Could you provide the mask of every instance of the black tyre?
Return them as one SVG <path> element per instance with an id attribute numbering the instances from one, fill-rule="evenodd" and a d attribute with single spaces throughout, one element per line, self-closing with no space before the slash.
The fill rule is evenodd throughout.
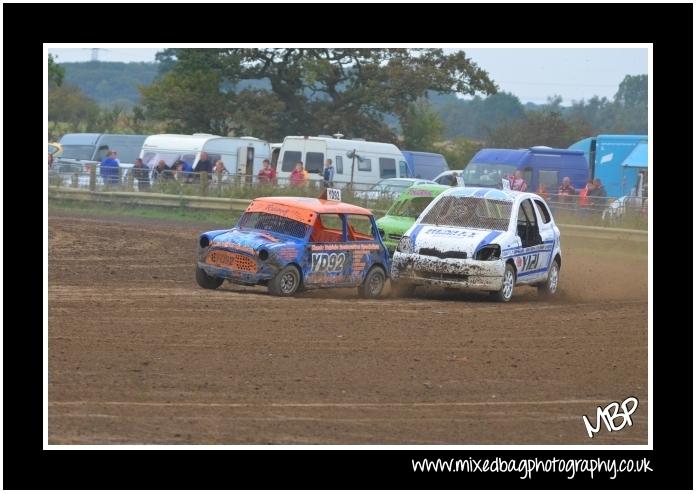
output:
<path id="1" fill-rule="evenodd" d="M 560 270 L 558 264 L 555 259 L 550 266 L 547 280 L 543 283 L 537 286 L 538 292 L 539 295 L 544 298 L 549 298 L 555 295 L 557 291 L 559 278 L 559 274 Z"/>
<path id="2" fill-rule="evenodd" d="M 416 285 L 410 283 L 406 283 L 397 281 L 391 281 L 391 292 L 394 297 L 399 298 L 405 298 L 412 297 L 416 289 Z"/>
<path id="3" fill-rule="evenodd" d="M 271 294 L 275 296 L 291 296 L 297 292 L 300 288 L 301 282 L 301 278 L 299 270 L 294 265 L 288 265 L 279 272 L 268 284 L 268 289 Z"/>
<path id="4" fill-rule="evenodd" d="M 495 301 L 504 302 L 509 302 L 512 298 L 514 290 L 515 282 L 515 273 L 514 269 L 510 264 L 506 264 L 505 270 L 503 276 L 503 284 L 500 290 L 491 292 L 491 296 Z"/>
<path id="5" fill-rule="evenodd" d="M 378 298 L 381 294 L 384 288 L 386 281 L 386 275 L 384 271 L 381 267 L 375 266 L 369 271 L 362 284 L 358 288 L 359 297 L 371 299 Z"/>
<path id="6" fill-rule="evenodd" d="M 202 268 L 196 267 L 196 280 L 199 286 L 206 289 L 215 289 L 219 287 L 224 281 L 224 279 L 208 275 Z"/>

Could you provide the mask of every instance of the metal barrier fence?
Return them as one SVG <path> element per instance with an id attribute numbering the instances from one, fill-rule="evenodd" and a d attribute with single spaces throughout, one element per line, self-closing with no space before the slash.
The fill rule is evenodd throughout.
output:
<path id="1" fill-rule="evenodd" d="M 190 197 L 214 197 L 236 199 L 251 199 L 263 196 L 319 196 L 323 188 L 323 180 L 317 174 L 298 184 L 285 177 L 268 182 L 252 175 L 182 172 L 166 172 L 159 174 L 151 170 L 141 172 L 134 168 L 113 168 L 118 173 L 102 175 L 100 165 L 90 165 L 88 170 L 64 172 L 59 169 L 49 170 L 48 182 L 54 187 L 100 191 L 140 192 Z M 543 194 L 557 223 L 647 229 L 648 199 L 640 197 L 584 197 L 578 194 L 573 195 Z M 399 192 L 382 192 L 371 189 L 375 184 L 359 183 L 352 184 L 335 182 L 334 187 L 343 189 L 342 200 L 371 209 L 387 211 Z"/>

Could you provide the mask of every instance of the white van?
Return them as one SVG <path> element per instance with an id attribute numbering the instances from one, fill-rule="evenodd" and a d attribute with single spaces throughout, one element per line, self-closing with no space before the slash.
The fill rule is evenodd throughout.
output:
<path id="1" fill-rule="evenodd" d="M 288 136 L 283 140 L 276 163 L 278 177 L 288 179 L 297 161 L 302 161 L 308 173 L 316 173 L 320 175 L 311 178 L 319 179 L 323 169 L 325 159 L 332 159 L 335 169 L 334 183 L 339 184 L 351 183 L 362 184 L 373 184 L 384 178 L 397 178 L 409 176 L 405 157 L 394 144 L 335 138 L 328 136 Z"/>
<path id="2" fill-rule="evenodd" d="M 253 137 L 223 137 L 210 134 L 197 133 L 192 135 L 168 134 L 152 135 L 145 140 L 140 155 L 146 165 L 152 168 L 162 159 L 170 167 L 178 158 L 186 161 L 194 168 L 199 160 L 201 151 L 207 152 L 209 159 L 214 163 L 218 160 L 222 160 L 228 172 L 232 174 L 255 175 L 261 170 L 263 159 L 270 159 L 270 148 L 269 143 Z"/>

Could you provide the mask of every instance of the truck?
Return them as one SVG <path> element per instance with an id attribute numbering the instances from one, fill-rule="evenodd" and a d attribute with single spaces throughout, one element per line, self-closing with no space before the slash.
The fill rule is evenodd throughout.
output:
<path id="1" fill-rule="evenodd" d="M 78 169 L 72 171 L 82 171 L 81 166 L 87 163 L 101 162 L 105 158 L 108 151 L 117 151 L 119 161 L 124 164 L 132 164 L 139 154 L 147 135 L 83 133 L 71 133 L 63 135 L 59 142 L 63 152 L 57 160 L 58 164 L 63 166 L 72 165 Z"/>
<path id="2" fill-rule="evenodd" d="M 596 136 L 583 139 L 571 145 L 569 149 L 582 151 L 588 162 L 591 177 L 600 179 L 609 197 L 642 196 L 646 193 L 647 183 L 648 153 L 648 135 L 617 135 L 601 134 Z"/>
<path id="3" fill-rule="evenodd" d="M 334 183 L 339 187 L 351 183 L 372 185 L 385 178 L 401 178 L 410 176 L 404 155 L 393 143 L 371 142 L 359 139 L 342 139 L 340 133 L 333 136 L 324 135 L 314 136 L 286 136 L 278 152 L 278 158 L 273 161 L 277 167 L 277 178 L 288 179 L 297 162 L 301 161 L 308 173 L 317 173 L 316 179 L 320 179 L 325 160 L 332 159 L 335 168 Z"/>
<path id="4" fill-rule="evenodd" d="M 401 150 L 406 160 L 408 169 L 411 177 L 432 180 L 440 174 L 450 169 L 445 158 L 442 154 L 427 152 L 417 151 Z"/>
<path id="5" fill-rule="evenodd" d="M 500 149 L 486 148 L 479 151 L 471 160 L 464 169 L 462 178 L 466 186 L 477 187 L 496 188 L 503 189 L 502 180 L 514 175 L 516 171 L 521 171 L 529 192 L 538 192 L 541 185 L 547 193 L 555 193 L 564 177 L 569 177 L 575 189 L 584 187 L 590 176 L 588 162 L 583 152 L 579 150 L 560 149 L 543 146 L 536 146 L 525 149 Z"/>

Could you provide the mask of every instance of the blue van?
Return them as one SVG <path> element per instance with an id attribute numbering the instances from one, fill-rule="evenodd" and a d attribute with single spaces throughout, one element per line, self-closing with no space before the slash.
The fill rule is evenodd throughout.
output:
<path id="1" fill-rule="evenodd" d="M 502 179 L 514 174 L 518 170 L 522 171 L 524 179 L 527 183 L 527 191 L 535 193 L 539 191 L 539 186 L 544 185 L 546 193 L 556 193 L 564 177 L 569 177 L 573 186 L 577 189 L 584 187 L 589 177 L 589 168 L 588 163 L 582 151 L 537 146 L 526 149 L 483 149 L 476 154 L 463 170 L 463 181 L 467 187 L 477 187 L 502 188 Z"/>
<path id="2" fill-rule="evenodd" d="M 637 194 L 640 187 L 639 183 L 642 174 L 647 178 L 648 156 L 648 135 L 603 135 L 584 139 L 570 146 L 570 149 L 583 151 L 588 161 L 592 178 L 600 178 L 609 197 L 618 197 Z"/>
<path id="3" fill-rule="evenodd" d="M 406 161 L 409 174 L 409 177 L 426 179 L 431 180 L 441 173 L 450 169 L 443 155 L 435 153 L 415 151 L 402 151 Z"/>

